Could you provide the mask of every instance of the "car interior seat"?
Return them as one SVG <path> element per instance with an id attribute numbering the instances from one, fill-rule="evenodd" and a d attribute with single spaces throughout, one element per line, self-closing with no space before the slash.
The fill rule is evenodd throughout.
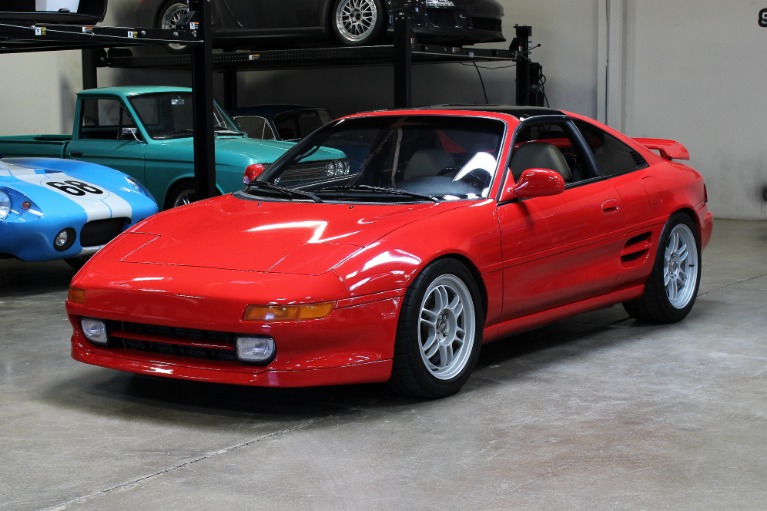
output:
<path id="1" fill-rule="evenodd" d="M 527 142 L 515 149 L 511 162 L 511 168 L 514 179 L 518 180 L 522 173 L 526 170 L 532 168 L 537 168 L 550 169 L 559 173 L 563 178 L 565 182 L 572 182 L 572 174 L 566 159 L 560 150 L 553 144 L 542 142 Z"/>
<path id="2" fill-rule="evenodd" d="M 406 165 L 402 175 L 405 180 L 412 179 L 417 177 L 436 176 L 444 169 L 454 167 L 455 163 L 452 157 L 445 151 L 441 149 L 423 149 L 415 152 Z"/>

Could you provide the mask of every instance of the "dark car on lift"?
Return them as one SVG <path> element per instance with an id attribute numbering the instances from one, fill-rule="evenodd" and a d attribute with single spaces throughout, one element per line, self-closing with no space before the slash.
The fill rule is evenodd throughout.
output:
<path id="1" fill-rule="evenodd" d="M 393 31 L 393 17 L 392 0 L 211 0 L 214 46 L 222 48 L 266 47 L 277 44 L 284 46 L 302 42 L 334 38 L 347 46 L 369 45 L 380 41 L 386 33 Z M 495 0 L 415 0 L 415 14 L 412 24 L 414 35 L 435 42 L 456 45 L 503 41 L 502 26 L 503 7 Z M 138 0 L 135 11 L 137 26 L 164 28 L 176 28 L 179 21 L 188 11 L 188 0 Z M 169 51 L 184 51 L 183 45 L 168 45 Z"/>
<path id="2" fill-rule="evenodd" d="M 0 21 L 43 23 L 50 24 L 95 24 L 104 20 L 107 6 L 107 0 L 3 0 L 0 4 Z"/>
<path id="3" fill-rule="evenodd" d="M 248 134 L 249 138 L 269 140 L 296 140 L 304 137 L 335 118 L 327 109 L 317 107 L 287 104 L 269 104 L 235 108 L 229 111 L 230 115 L 241 130 Z"/>

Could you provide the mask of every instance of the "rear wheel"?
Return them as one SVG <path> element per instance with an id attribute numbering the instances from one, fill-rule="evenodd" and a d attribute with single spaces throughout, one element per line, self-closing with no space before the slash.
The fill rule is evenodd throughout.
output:
<path id="1" fill-rule="evenodd" d="M 654 266 L 641 298 L 623 304 L 626 311 L 633 317 L 640 320 L 663 323 L 677 322 L 687 316 L 694 304 L 699 289 L 701 272 L 700 243 L 695 224 L 689 216 L 683 213 L 677 213 L 671 217 L 664 228 Z"/>
<path id="2" fill-rule="evenodd" d="M 380 0 L 336 0 L 331 15 L 330 23 L 332 32 L 345 46 L 357 46 L 371 44 L 379 38 L 387 23 L 386 15 Z"/>
<path id="3" fill-rule="evenodd" d="M 466 267 L 454 260 L 440 260 L 428 266 L 415 280 L 406 293 L 398 324 L 393 368 L 390 386 L 397 392 L 419 397 L 436 398 L 448 396 L 458 392 L 468 379 L 478 357 L 481 345 L 484 316 L 478 289 L 473 277 Z"/>
<path id="4" fill-rule="evenodd" d="M 197 194 L 194 182 L 190 181 L 183 181 L 173 186 L 167 195 L 164 206 L 164 209 L 168 209 L 188 204 L 195 201 Z"/>

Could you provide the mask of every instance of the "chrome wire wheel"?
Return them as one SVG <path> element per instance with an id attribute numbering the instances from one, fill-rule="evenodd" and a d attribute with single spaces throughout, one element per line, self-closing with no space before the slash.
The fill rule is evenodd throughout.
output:
<path id="1" fill-rule="evenodd" d="M 420 308 L 418 332 L 418 343 L 422 360 L 428 372 L 438 380 L 450 380 L 464 371 L 472 355 L 476 334 L 476 316 L 471 293 L 463 281 L 455 275 L 445 274 L 434 280 L 425 292 Z"/>
<path id="2" fill-rule="evenodd" d="M 695 296 L 697 288 L 698 270 L 698 250 L 695 236 L 689 227 L 684 224 L 678 224 L 671 231 L 665 248 L 663 274 L 665 291 L 670 304 L 677 309 L 684 309 Z"/>
<path id="3" fill-rule="evenodd" d="M 381 14 L 378 6 L 374 0 L 340 0 L 337 5 L 335 12 L 335 27 L 338 34 L 341 39 L 351 44 L 357 43 L 369 39 L 374 32 L 376 32 L 379 25 L 378 19 Z"/>

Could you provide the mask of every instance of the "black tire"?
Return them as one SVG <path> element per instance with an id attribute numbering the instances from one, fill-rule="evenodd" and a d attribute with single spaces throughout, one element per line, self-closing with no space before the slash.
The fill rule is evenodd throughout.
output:
<path id="1" fill-rule="evenodd" d="M 155 23 L 157 28 L 173 30 L 176 29 L 176 24 L 181 17 L 188 12 L 188 6 L 185 0 L 166 0 L 158 11 Z M 187 53 L 189 49 L 187 45 L 175 43 L 169 43 L 163 47 L 170 53 L 177 54 Z"/>
<path id="2" fill-rule="evenodd" d="M 84 256 L 80 257 L 70 258 L 65 259 L 65 262 L 72 268 L 77 271 L 89 260 L 90 256 Z"/>
<path id="3" fill-rule="evenodd" d="M 694 304 L 698 293 L 701 276 L 701 258 L 700 241 L 697 227 L 688 214 L 676 213 L 670 217 L 663 230 L 654 265 L 645 287 L 644 294 L 637 300 L 626 302 L 623 305 L 628 314 L 639 320 L 658 323 L 671 323 L 679 321 L 688 315 Z"/>
<path id="4" fill-rule="evenodd" d="M 336 38 L 343 44 L 347 46 L 359 46 L 372 44 L 380 38 L 388 23 L 387 15 L 380 0 L 336 0 L 333 5 L 329 21 L 330 29 Z"/>
<path id="5" fill-rule="evenodd" d="M 439 398 L 449 396 L 459 391 L 469 378 L 479 356 L 484 324 L 484 313 L 478 287 L 472 275 L 464 265 L 452 259 L 443 259 L 430 264 L 413 282 L 406 293 L 398 323 L 392 374 L 389 384 L 394 391 L 407 395 L 424 398 Z"/>
<path id="6" fill-rule="evenodd" d="M 168 209 L 188 204 L 195 201 L 197 194 L 194 181 L 181 181 L 173 186 L 167 194 L 163 209 Z"/>

